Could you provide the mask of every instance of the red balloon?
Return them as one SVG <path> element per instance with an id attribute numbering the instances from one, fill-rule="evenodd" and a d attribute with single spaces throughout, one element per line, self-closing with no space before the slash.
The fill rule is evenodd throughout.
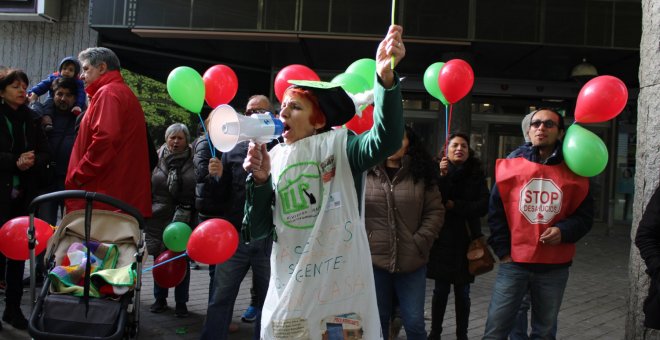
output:
<path id="1" fill-rule="evenodd" d="M 615 117 L 622 111 L 626 104 L 628 99 L 628 93 L 626 85 L 619 79 L 614 76 L 599 76 L 592 79 L 585 84 L 580 91 L 576 102 L 575 121 L 582 123 L 594 123 L 607 121 Z"/>
<path id="2" fill-rule="evenodd" d="M 0 229 L 0 251 L 7 257 L 14 260 L 29 260 L 29 255 L 27 231 L 29 224 L 29 216 L 20 216 L 7 221 Z M 53 230 L 47 222 L 35 217 L 34 222 L 36 243 L 35 248 L 35 256 L 46 250 L 49 238 L 53 235 Z"/>
<path id="3" fill-rule="evenodd" d="M 154 267 L 152 271 L 154 280 L 157 285 L 164 288 L 171 288 L 176 286 L 184 280 L 186 274 L 188 263 L 185 257 L 181 257 L 181 258 L 174 260 L 157 267 Z M 177 256 L 183 253 L 178 253 L 167 250 L 157 257 L 154 262 L 155 266 Z"/>
<path id="4" fill-rule="evenodd" d="M 438 83 L 441 91 L 447 101 L 451 104 L 455 103 L 464 97 L 468 93 L 470 92 L 474 82 L 474 74 L 470 65 L 462 59 L 452 59 L 444 64 L 440 70 L 438 78 Z"/>
<path id="5" fill-rule="evenodd" d="M 238 86 L 238 80 L 234 71 L 229 67 L 225 65 L 214 65 L 205 72 L 203 76 L 203 80 L 205 87 L 205 100 L 211 107 L 215 108 L 220 105 L 229 103 L 233 99 L 237 92 Z"/>
<path id="6" fill-rule="evenodd" d="M 360 134 L 371 129 L 373 125 L 373 109 L 374 109 L 373 105 L 368 105 L 362 112 L 362 117 L 355 115 L 346 123 L 346 127 L 351 130 L 357 134 Z"/>
<path id="7" fill-rule="evenodd" d="M 297 64 L 293 64 L 283 68 L 283 69 L 279 71 L 275 79 L 274 86 L 274 91 L 276 96 L 281 103 L 282 101 L 284 92 L 291 84 L 287 82 L 290 80 L 308 80 L 319 81 L 320 79 L 318 75 L 311 69 L 306 66 Z"/>
<path id="8" fill-rule="evenodd" d="M 192 260 L 202 263 L 211 265 L 222 263 L 232 257 L 238 246 L 238 234 L 235 227 L 229 222 L 223 219 L 214 218 L 204 221 L 195 228 L 190 236 L 187 246 L 187 253 Z"/>

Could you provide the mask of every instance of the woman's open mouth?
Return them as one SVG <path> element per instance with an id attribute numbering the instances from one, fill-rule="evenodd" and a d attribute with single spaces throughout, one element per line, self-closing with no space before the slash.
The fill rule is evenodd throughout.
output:
<path id="1" fill-rule="evenodd" d="M 283 130 L 282 135 L 285 139 L 288 134 L 288 130 L 289 132 L 291 128 L 285 123 L 287 122 L 282 122 L 283 127 L 282 132 Z"/>

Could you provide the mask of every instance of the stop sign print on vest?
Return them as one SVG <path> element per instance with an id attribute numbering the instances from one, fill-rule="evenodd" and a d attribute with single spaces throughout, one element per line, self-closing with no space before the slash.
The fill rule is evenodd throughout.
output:
<path id="1" fill-rule="evenodd" d="M 563 194 L 561 190 L 551 179 L 533 178 L 522 188 L 520 193 L 519 210 L 531 224 L 547 224 L 561 211 Z"/>

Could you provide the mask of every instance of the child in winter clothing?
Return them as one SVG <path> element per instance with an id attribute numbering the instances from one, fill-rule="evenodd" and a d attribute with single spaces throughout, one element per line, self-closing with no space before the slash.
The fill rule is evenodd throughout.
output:
<path id="1" fill-rule="evenodd" d="M 35 102 L 38 98 L 40 96 L 48 92 L 48 100 L 52 100 L 53 96 L 52 85 L 55 79 L 62 77 L 69 78 L 73 78 L 76 80 L 78 87 L 76 102 L 71 111 L 74 115 L 78 116 L 82 110 L 86 108 L 86 95 L 84 89 L 84 83 L 79 78 L 81 67 L 77 59 L 73 57 L 65 57 L 59 64 L 58 72 L 54 72 L 44 79 L 42 80 L 28 91 L 28 97 L 30 102 Z M 49 131 L 52 127 L 52 118 L 48 116 L 43 116 L 42 119 L 41 124 L 45 131 Z"/>

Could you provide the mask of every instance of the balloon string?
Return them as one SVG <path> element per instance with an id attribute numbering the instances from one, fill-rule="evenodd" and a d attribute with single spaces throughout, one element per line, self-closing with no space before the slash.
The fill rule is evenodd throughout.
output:
<path id="1" fill-rule="evenodd" d="M 212 159 L 213 158 L 215 158 L 215 148 L 212 143 L 210 139 L 210 136 L 207 130 L 204 122 L 199 113 L 198 116 L 200 120 L 201 126 L 202 126 L 208 142 L 210 149 Z"/>
<path id="2" fill-rule="evenodd" d="M 445 125 L 444 123 L 445 131 L 445 144 L 444 142 L 445 149 L 442 151 L 444 151 L 444 155 L 447 156 L 448 154 L 448 148 L 447 144 L 448 140 L 448 108 L 445 104 Z"/>
<path id="3" fill-rule="evenodd" d="M 449 110 L 449 118 L 448 127 L 448 131 L 451 131 L 452 114 L 453 112 L 453 103 L 450 103 Z"/>
<path id="4" fill-rule="evenodd" d="M 449 104 L 449 113 L 447 116 L 447 111 L 448 109 L 446 105 L 445 108 L 445 137 L 446 135 L 445 143 L 445 147 L 446 147 L 445 151 L 445 155 L 448 156 L 448 152 L 449 144 L 448 146 L 449 138 L 449 134 L 451 123 L 453 108 L 453 104 Z"/>
<path id="5" fill-rule="evenodd" d="M 395 23 L 395 8 L 396 0 L 392 0 L 391 13 L 391 25 L 394 25 Z M 391 57 L 391 69 L 394 70 L 395 66 L 395 58 L 394 53 Z"/>
<path id="6" fill-rule="evenodd" d="M 151 270 L 162 265 L 188 255 L 187 252 L 184 252 L 184 253 L 172 258 L 160 263 L 153 266 L 147 268 L 142 271 L 143 273 Z"/>

